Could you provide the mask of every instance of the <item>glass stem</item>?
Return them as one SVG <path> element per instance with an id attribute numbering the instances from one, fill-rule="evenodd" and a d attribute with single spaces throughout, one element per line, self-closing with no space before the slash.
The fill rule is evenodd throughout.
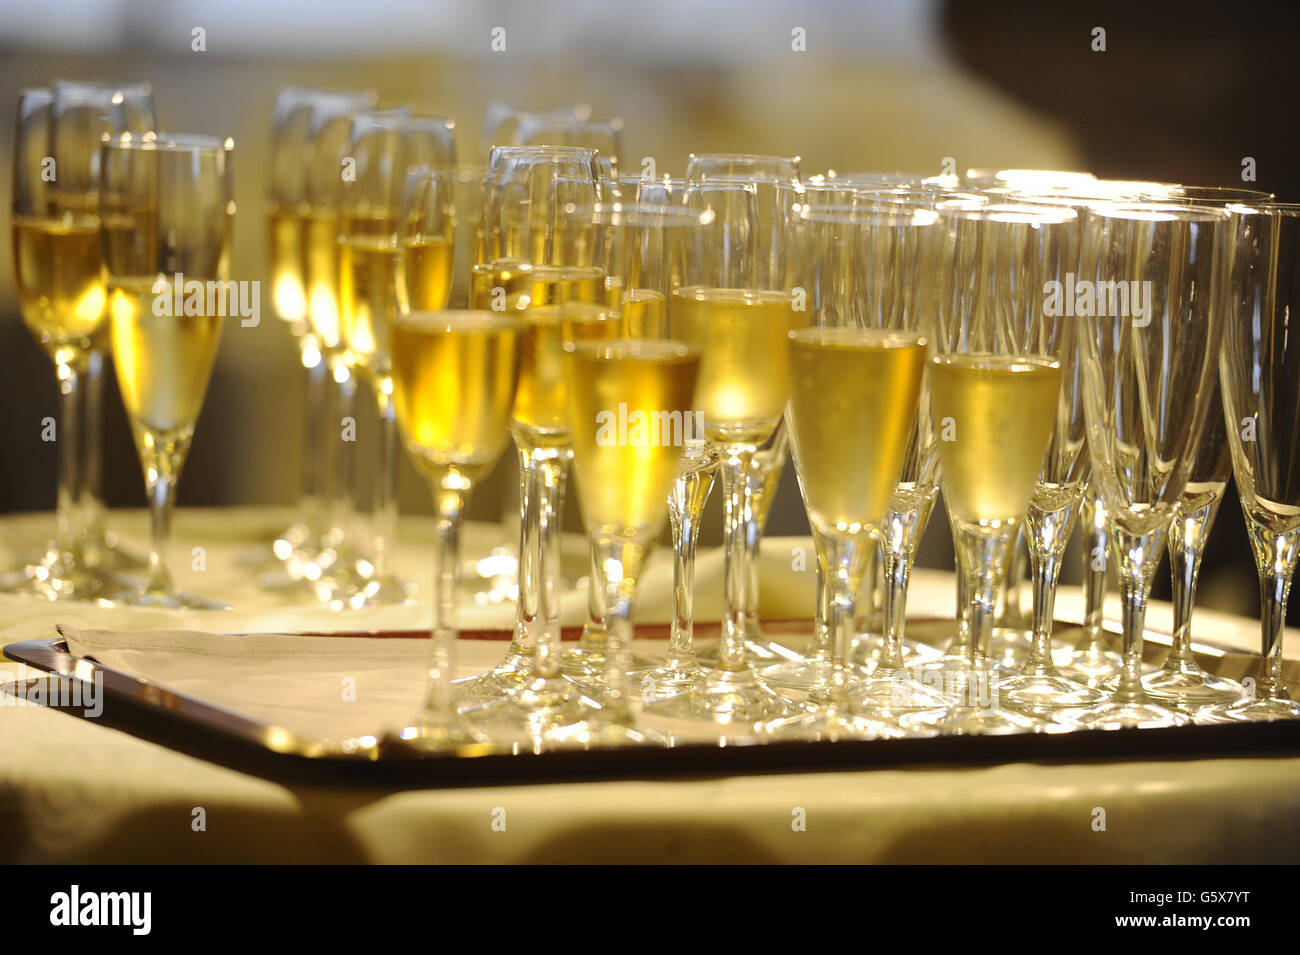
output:
<path id="1" fill-rule="evenodd" d="M 721 449 L 720 464 L 724 493 L 724 591 L 725 613 L 722 630 L 718 666 L 720 670 L 739 671 L 746 669 L 746 610 L 750 606 L 749 587 L 750 583 L 745 549 L 754 545 L 758 532 L 752 496 L 754 445 L 730 444 Z"/>
<path id="2" fill-rule="evenodd" d="M 1145 617 L 1154 567 L 1159 558 L 1159 548 L 1163 541 L 1164 527 L 1143 534 L 1130 531 L 1117 524 L 1112 530 L 1112 541 L 1119 560 L 1122 598 L 1123 598 L 1122 651 L 1123 660 L 1117 685 L 1113 695 L 1114 702 L 1138 704 L 1146 703 L 1146 695 L 1141 682 L 1141 666 L 1143 657 Z"/>
<path id="3" fill-rule="evenodd" d="M 1196 675 L 1202 672 L 1192 653 L 1191 621 L 1205 539 L 1218 507 L 1219 499 L 1217 495 L 1210 503 L 1191 511 L 1178 510 L 1170 527 L 1169 548 L 1174 626 L 1170 650 L 1163 667 L 1164 673 Z"/>
<path id="4" fill-rule="evenodd" d="M 561 524 L 568 472 L 573 453 L 570 447 L 548 449 L 548 453 L 539 457 L 537 470 L 538 516 L 537 549 L 540 556 L 539 607 L 541 625 L 538 629 L 534 659 L 534 674 L 545 679 L 558 677 L 560 670 L 561 627 L 559 593 L 561 569 Z"/>
<path id="5" fill-rule="evenodd" d="M 71 360 L 58 362 L 57 369 L 60 395 L 58 427 L 64 439 L 59 442 L 59 464 L 56 509 L 56 547 L 65 572 L 70 572 L 79 554 L 80 527 L 77 501 L 81 474 L 81 447 L 83 436 L 81 416 L 81 385 L 86 366 L 86 354 L 79 352 Z"/>
<path id="6" fill-rule="evenodd" d="M 78 491 L 81 529 L 84 540 L 97 552 L 93 555 L 87 554 L 87 562 L 96 562 L 101 556 L 98 552 L 105 537 L 105 520 L 104 505 L 101 497 L 102 479 L 102 416 L 105 356 L 98 350 L 88 353 L 83 392 L 82 456 L 80 486 Z"/>
<path id="7" fill-rule="evenodd" d="M 326 427 L 338 427 L 338 436 L 327 443 L 334 449 L 331 459 L 331 485 L 329 491 L 329 532 L 336 545 L 348 537 L 355 512 L 353 477 L 353 454 L 348 446 L 351 442 L 344 440 L 345 422 L 349 419 L 355 423 L 356 380 L 354 372 L 341 353 L 336 352 L 330 355 L 330 380 L 333 384 L 334 421 Z"/>
<path id="8" fill-rule="evenodd" d="M 379 471 L 374 484 L 372 501 L 373 575 L 375 579 L 384 580 L 394 575 L 393 551 L 395 547 L 398 522 L 397 483 L 400 448 L 400 439 L 392 393 L 392 380 L 387 376 L 376 381 L 376 395 L 378 402 L 380 425 Z"/>
<path id="9" fill-rule="evenodd" d="M 922 504 L 904 511 L 891 511 L 885 516 L 885 535 L 880 548 L 882 557 L 884 585 L 882 599 L 882 610 L 885 626 L 884 648 L 876 673 L 901 670 L 904 666 L 903 651 L 906 608 L 911 569 L 933 505 L 934 496 L 930 495 Z"/>
<path id="10" fill-rule="evenodd" d="M 693 599 L 694 573 L 697 547 L 699 513 L 693 513 L 692 501 L 695 497 L 691 490 L 692 482 L 712 479 L 697 472 L 678 476 L 675 482 L 669 509 L 672 542 L 674 550 L 674 613 L 665 665 L 678 670 L 694 668 L 697 664 L 693 646 Z"/>
<path id="11" fill-rule="evenodd" d="M 805 659 L 810 662 L 829 662 L 832 655 L 832 638 L 829 623 L 832 614 L 830 604 L 833 597 L 833 590 L 827 580 L 819 557 L 816 568 L 817 578 L 816 582 L 817 594 L 813 635 L 809 645 L 804 654 Z"/>
<path id="12" fill-rule="evenodd" d="M 517 431 L 515 435 L 519 456 L 520 482 L 520 538 L 518 568 L 518 592 L 515 630 L 510 653 L 519 657 L 531 655 L 536 647 L 540 621 L 540 588 L 541 556 L 539 547 L 540 521 L 540 464 L 537 449 Z"/>
<path id="13" fill-rule="evenodd" d="M 1086 664 L 1100 665 L 1105 653 L 1104 611 L 1107 577 L 1107 560 L 1109 555 L 1107 514 L 1103 502 L 1090 489 L 1082 498 L 1080 522 L 1083 533 L 1083 591 L 1084 603 L 1083 630 L 1075 650 L 1076 654 L 1084 654 Z"/>
<path id="14" fill-rule="evenodd" d="M 997 597 L 1009 549 L 1015 544 L 1018 528 L 1014 523 L 991 527 L 978 527 L 955 520 L 956 545 L 968 600 L 968 630 L 964 650 L 966 665 L 972 669 L 983 669 L 986 665 L 989 643 L 993 631 Z"/>
<path id="15" fill-rule="evenodd" d="M 300 361 L 306 372 L 303 466 L 300 511 L 305 526 L 313 537 L 320 533 L 322 521 L 322 477 L 329 465 L 328 445 L 322 439 L 322 427 L 328 414 L 329 392 L 329 368 L 320 351 L 315 335 L 305 334 L 299 339 Z M 312 547 L 317 543 L 309 537 Z"/>
<path id="16" fill-rule="evenodd" d="M 1026 529 L 1033 591 L 1032 616 L 1032 637 L 1026 660 L 1020 672 L 1027 676 L 1058 676 L 1059 672 L 1052 658 L 1052 640 L 1054 608 L 1063 554 L 1072 529 L 1079 498 L 1075 497 L 1060 507 L 1047 510 L 1032 502 L 1029 507 Z"/>
<path id="17" fill-rule="evenodd" d="M 459 536 L 461 519 L 471 484 L 455 472 L 447 472 L 432 486 L 436 511 L 435 540 L 435 571 L 432 596 L 432 659 L 428 672 L 425 711 L 445 723 L 457 718 L 453 688 L 456 635 L 456 600 L 459 569 Z"/>
<path id="18" fill-rule="evenodd" d="M 606 595 L 601 576 L 600 554 L 594 544 L 590 549 L 590 561 L 588 595 L 588 619 L 581 638 L 579 650 L 589 653 L 604 653 L 606 626 Z"/>
<path id="19" fill-rule="evenodd" d="M 848 711 L 850 674 L 848 666 L 849 648 L 856 631 L 855 620 L 857 597 L 862 586 L 869 554 L 876 550 L 874 539 L 867 533 L 848 539 L 841 539 L 818 533 L 814 530 L 818 545 L 819 561 L 830 592 L 828 627 L 831 637 L 831 659 L 832 671 L 828 702 L 831 709 Z"/>
<path id="20" fill-rule="evenodd" d="M 150 510 L 151 542 L 148 566 L 149 583 L 148 588 L 151 592 L 165 594 L 174 589 L 167 553 L 171 534 L 171 521 L 177 485 L 189 442 L 188 438 L 171 448 L 155 446 L 159 443 L 156 436 L 148 435 L 145 440 L 156 444 L 143 455 L 146 490 Z"/>
<path id="21" fill-rule="evenodd" d="M 591 539 L 598 554 L 606 596 L 606 649 L 604 679 L 605 689 L 597 719 L 629 727 L 633 721 L 627 684 L 633 636 L 634 605 L 638 580 L 649 550 L 645 543 L 629 538 L 596 535 Z"/>
<path id="22" fill-rule="evenodd" d="M 1282 653 L 1287 604 L 1300 544 L 1300 532 L 1293 530 L 1280 534 L 1271 534 L 1257 526 L 1250 529 L 1256 539 L 1257 554 L 1262 551 L 1265 559 L 1260 561 L 1261 629 L 1261 668 L 1253 695 L 1256 700 L 1290 699 L 1282 681 Z"/>

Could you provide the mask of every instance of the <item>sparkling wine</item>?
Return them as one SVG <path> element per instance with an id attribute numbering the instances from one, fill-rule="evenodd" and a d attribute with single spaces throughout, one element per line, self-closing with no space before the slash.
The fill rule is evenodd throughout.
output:
<path id="1" fill-rule="evenodd" d="M 341 343 L 340 312 L 338 283 L 340 271 L 339 217 L 336 211 L 329 209 L 313 209 L 303 213 L 301 219 L 307 309 L 306 314 L 310 325 L 325 349 L 336 349 Z"/>
<path id="2" fill-rule="evenodd" d="M 577 302 L 599 303 L 607 301 L 604 270 L 596 266 L 560 266 L 538 265 L 516 260 L 499 260 L 491 264 L 474 266 L 471 273 L 470 307 L 491 310 L 519 311 L 531 307 Z"/>
<path id="3" fill-rule="evenodd" d="M 155 314 L 155 301 L 170 301 L 175 291 L 168 280 L 160 276 L 114 279 L 109 287 L 110 329 L 114 360 L 124 405 L 139 437 L 141 432 L 167 442 L 187 439 L 192 433 L 200 413 L 215 363 L 222 329 L 222 317 L 205 311 L 197 315 Z"/>
<path id="4" fill-rule="evenodd" d="M 446 306 L 452 284 L 455 246 L 451 239 L 440 237 L 426 237 L 417 239 L 403 240 L 400 244 L 398 295 L 405 311 L 438 311 Z"/>
<path id="5" fill-rule="evenodd" d="M 696 400 L 706 434 L 713 440 L 759 443 L 771 435 L 780 418 L 790 391 L 788 336 L 798 320 L 790 293 L 689 287 L 674 290 L 669 313 L 674 336 L 697 347 L 702 355 L 700 383 Z"/>
<path id="6" fill-rule="evenodd" d="M 447 469 L 454 469 L 472 480 L 488 472 L 509 441 L 508 423 L 518 383 L 523 325 L 515 318 L 482 312 L 446 311 L 434 313 L 415 312 L 397 317 L 392 326 L 394 407 L 404 440 L 418 467 L 436 481 Z"/>
<path id="7" fill-rule="evenodd" d="M 663 336 L 667 328 L 667 304 L 664 294 L 655 290 L 639 289 L 630 289 L 623 294 L 621 308 L 629 337 L 657 338 Z"/>
<path id="8" fill-rule="evenodd" d="M 623 339 L 609 342 L 577 342 L 565 352 L 569 381 L 568 410 L 574 449 L 574 464 L 583 519 L 589 531 L 642 537 L 658 535 L 666 519 L 668 498 L 678 472 L 701 367 L 699 351 L 676 341 Z"/>
<path id="9" fill-rule="evenodd" d="M 397 244 L 387 235 L 349 234 L 340 239 L 338 294 L 339 313 L 342 338 L 358 367 L 371 376 L 381 377 L 387 374 L 390 358 L 389 328 L 392 314 L 396 308 Z"/>
<path id="10" fill-rule="evenodd" d="M 606 340 L 624 337 L 624 327 L 620 313 L 600 305 L 582 302 L 572 302 L 562 305 L 536 306 L 519 313 L 527 326 L 522 358 L 519 387 L 513 416 L 515 421 L 529 430 L 535 439 L 547 436 L 563 441 L 567 436 L 566 413 L 567 380 L 563 352 L 565 344 L 579 341 Z"/>
<path id="11" fill-rule="evenodd" d="M 290 324 L 296 335 L 306 330 L 307 298 L 305 279 L 302 216 L 296 208 L 275 207 L 268 215 L 269 237 L 271 260 L 272 299 L 276 316 Z"/>
<path id="12" fill-rule="evenodd" d="M 901 331 L 847 328 L 808 328 L 794 332 L 789 341 L 792 390 L 786 416 L 800 485 L 811 521 L 827 534 L 853 534 L 880 525 L 902 473 L 904 457 L 913 433 L 925 363 L 926 347 L 917 334 Z"/>
<path id="13" fill-rule="evenodd" d="M 1056 419 L 1061 383 L 1061 367 L 1053 358 L 972 353 L 935 356 L 929 367 L 932 421 L 937 435 L 942 472 L 941 482 L 952 517 L 973 524 L 991 521 L 1016 521 L 1026 514 Z"/>
<path id="14" fill-rule="evenodd" d="M 83 215 L 58 218 L 15 218 L 12 229 L 13 252 L 18 296 L 22 316 L 30 331 L 53 356 L 66 347 L 86 347 L 105 318 L 106 295 L 100 239 L 100 225 L 98 217 Z"/>

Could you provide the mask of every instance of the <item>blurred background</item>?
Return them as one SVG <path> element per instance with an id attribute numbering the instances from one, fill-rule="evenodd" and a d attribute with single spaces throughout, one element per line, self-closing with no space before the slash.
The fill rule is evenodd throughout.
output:
<path id="1" fill-rule="evenodd" d="M 484 161 L 483 119 L 492 101 L 535 110 L 586 102 L 594 118 L 623 118 L 623 168 L 653 156 L 658 174 L 682 175 L 689 152 L 746 152 L 802 156 L 804 176 L 828 170 L 940 172 L 949 158 L 958 170 L 993 167 L 1087 169 L 1101 176 L 1260 188 L 1294 199 L 1300 167 L 1294 123 L 1289 121 L 1297 15 L 1294 9 L 1166 2 L 1082 5 L 1013 0 L 967 3 L 932 0 L 657 0 L 653 4 L 582 0 L 370 0 L 46 0 L 0 5 L 0 189 L 8 190 L 17 90 L 58 78 L 153 83 L 161 129 L 233 136 L 237 214 L 231 278 L 263 281 L 262 322 L 252 329 L 230 322 L 180 490 L 181 506 L 294 503 L 302 451 L 303 385 L 295 343 L 270 309 L 264 200 L 272 101 L 283 85 L 376 90 L 386 104 L 405 102 L 455 117 L 462 162 Z M 53 368 L 20 321 L 9 265 L 0 268 L 0 380 L 10 412 L 0 416 L 0 512 L 54 508 L 56 447 L 40 440 L 40 419 L 56 413 Z M 1200 604 L 1243 613 L 1257 613 L 1257 588 L 1236 500 L 1230 491 L 1208 547 Z M 138 507 L 145 503 L 139 467 L 114 383 L 107 386 L 104 486 L 110 507 Z M 472 517 L 494 519 L 515 504 L 514 462 L 510 455 L 475 498 Z M 767 533 L 804 534 L 807 527 L 792 469 L 788 467 Z M 948 527 L 936 516 L 921 552 L 922 565 L 952 567 Z M 427 490 L 405 463 L 400 492 L 404 512 L 428 513 Z M 363 416 L 357 453 L 364 455 L 375 425 Z M 721 522 L 715 494 L 708 526 L 716 543 Z M 9 229 L 0 231 L 0 258 L 9 263 Z M 1254 159 L 1255 183 L 1241 181 L 1245 159 Z M 505 50 L 492 50 L 493 28 L 504 28 Z M 1159 573 L 1156 596 L 1168 595 L 1167 572 Z M 805 50 L 792 49 L 795 29 L 802 28 Z M 1078 580 L 1077 551 L 1065 579 Z M 201 26 L 206 50 L 191 48 Z"/>

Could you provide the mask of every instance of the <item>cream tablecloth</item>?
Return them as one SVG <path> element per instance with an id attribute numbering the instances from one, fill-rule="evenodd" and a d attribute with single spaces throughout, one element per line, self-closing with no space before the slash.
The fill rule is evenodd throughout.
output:
<path id="1" fill-rule="evenodd" d="M 289 774 L 211 763 L 85 719 L 37 706 L 0 706 L 0 860 L 27 862 L 464 862 L 697 861 L 884 862 L 1293 862 L 1300 858 L 1300 758 L 1037 763 L 965 767 L 928 766 L 869 771 L 436 789 L 311 781 Z M 95 608 L 0 597 L 0 637 L 5 643 L 49 634 L 54 623 L 121 629 L 206 629 L 220 632 L 420 627 L 428 612 L 423 606 L 333 614 L 288 595 L 259 591 L 238 559 L 256 541 L 287 523 L 287 511 L 260 510 L 181 511 L 176 522 L 177 557 L 205 547 L 206 571 L 178 570 L 182 585 L 231 600 L 237 610 L 214 614 Z M 814 574 L 792 569 L 806 540 L 778 539 L 764 543 L 763 614 L 774 619 L 809 615 Z M 1258 641 L 1255 621 L 1198 612 L 1198 635 L 1248 651 Z M 911 603 L 915 614 L 951 614 L 953 582 L 947 573 L 919 572 Z M 405 520 L 400 562 L 408 574 L 422 582 L 428 571 L 428 523 Z M 671 573 L 662 553 L 645 581 L 642 619 L 666 620 Z M 717 619 L 721 593 L 719 554 L 707 553 L 699 560 L 699 616 Z M 47 515 L 0 520 L 3 543 L 18 549 L 48 531 Z M 495 626 L 511 619 L 511 607 L 465 607 L 466 626 Z M 483 552 L 502 537 L 499 528 L 479 525 L 467 533 L 467 552 Z M 142 514 L 114 514 L 114 526 L 138 542 L 145 527 Z M 1063 591 L 1058 616 L 1077 620 L 1080 595 Z M 565 597 L 566 618 L 580 620 L 583 596 L 575 592 Z M 1168 607 L 1156 606 L 1148 622 L 1156 630 L 1168 627 Z M 1105 811 L 1106 829 L 1094 828 L 1098 808 Z M 193 827 L 199 808 L 207 828 Z"/>

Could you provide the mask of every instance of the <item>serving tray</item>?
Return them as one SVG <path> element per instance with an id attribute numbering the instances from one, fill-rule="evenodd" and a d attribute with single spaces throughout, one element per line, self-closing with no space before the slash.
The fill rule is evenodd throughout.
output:
<path id="1" fill-rule="evenodd" d="M 669 748 L 633 747 L 551 750 L 539 754 L 503 746 L 474 746 L 444 753 L 420 754 L 374 737 L 334 740 L 312 738 L 72 654 L 61 635 L 7 645 L 3 650 L 8 657 L 50 675 L 27 677 L 51 681 L 102 680 L 104 707 L 96 722 L 210 760 L 260 772 L 334 776 L 443 786 L 501 782 L 535 782 L 707 774 L 717 775 L 865 769 L 906 764 L 993 764 L 1002 762 L 1300 754 L 1300 721 L 1107 731 L 1095 730 L 991 736 L 935 737 L 864 741 L 756 742 L 739 739 L 681 742 Z M 1213 648 L 1215 656 L 1201 660 L 1208 668 L 1238 679 L 1251 671 L 1253 657 L 1225 648 Z M 809 632 L 809 621 L 764 622 L 764 630 L 770 637 Z M 343 632 L 299 635 L 387 639 L 423 636 L 407 632 Z M 909 621 L 909 636 L 939 635 L 952 621 Z M 1153 633 L 1146 642 L 1151 660 L 1161 659 L 1169 639 Z M 509 640 L 509 631 L 468 631 L 460 638 Z M 666 626 L 638 627 L 637 639 L 665 637 Z M 1283 675 L 1292 686 L 1300 675 L 1300 662 L 1287 660 Z M 1077 634 L 1077 627 L 1063 623 L 1057 631 L 1065 642 Z M 701 640 L 717 634 L 717 625 L 699 627 Z M 21 692 L 27 687 L 12 683 L 0 692 Z"/>

